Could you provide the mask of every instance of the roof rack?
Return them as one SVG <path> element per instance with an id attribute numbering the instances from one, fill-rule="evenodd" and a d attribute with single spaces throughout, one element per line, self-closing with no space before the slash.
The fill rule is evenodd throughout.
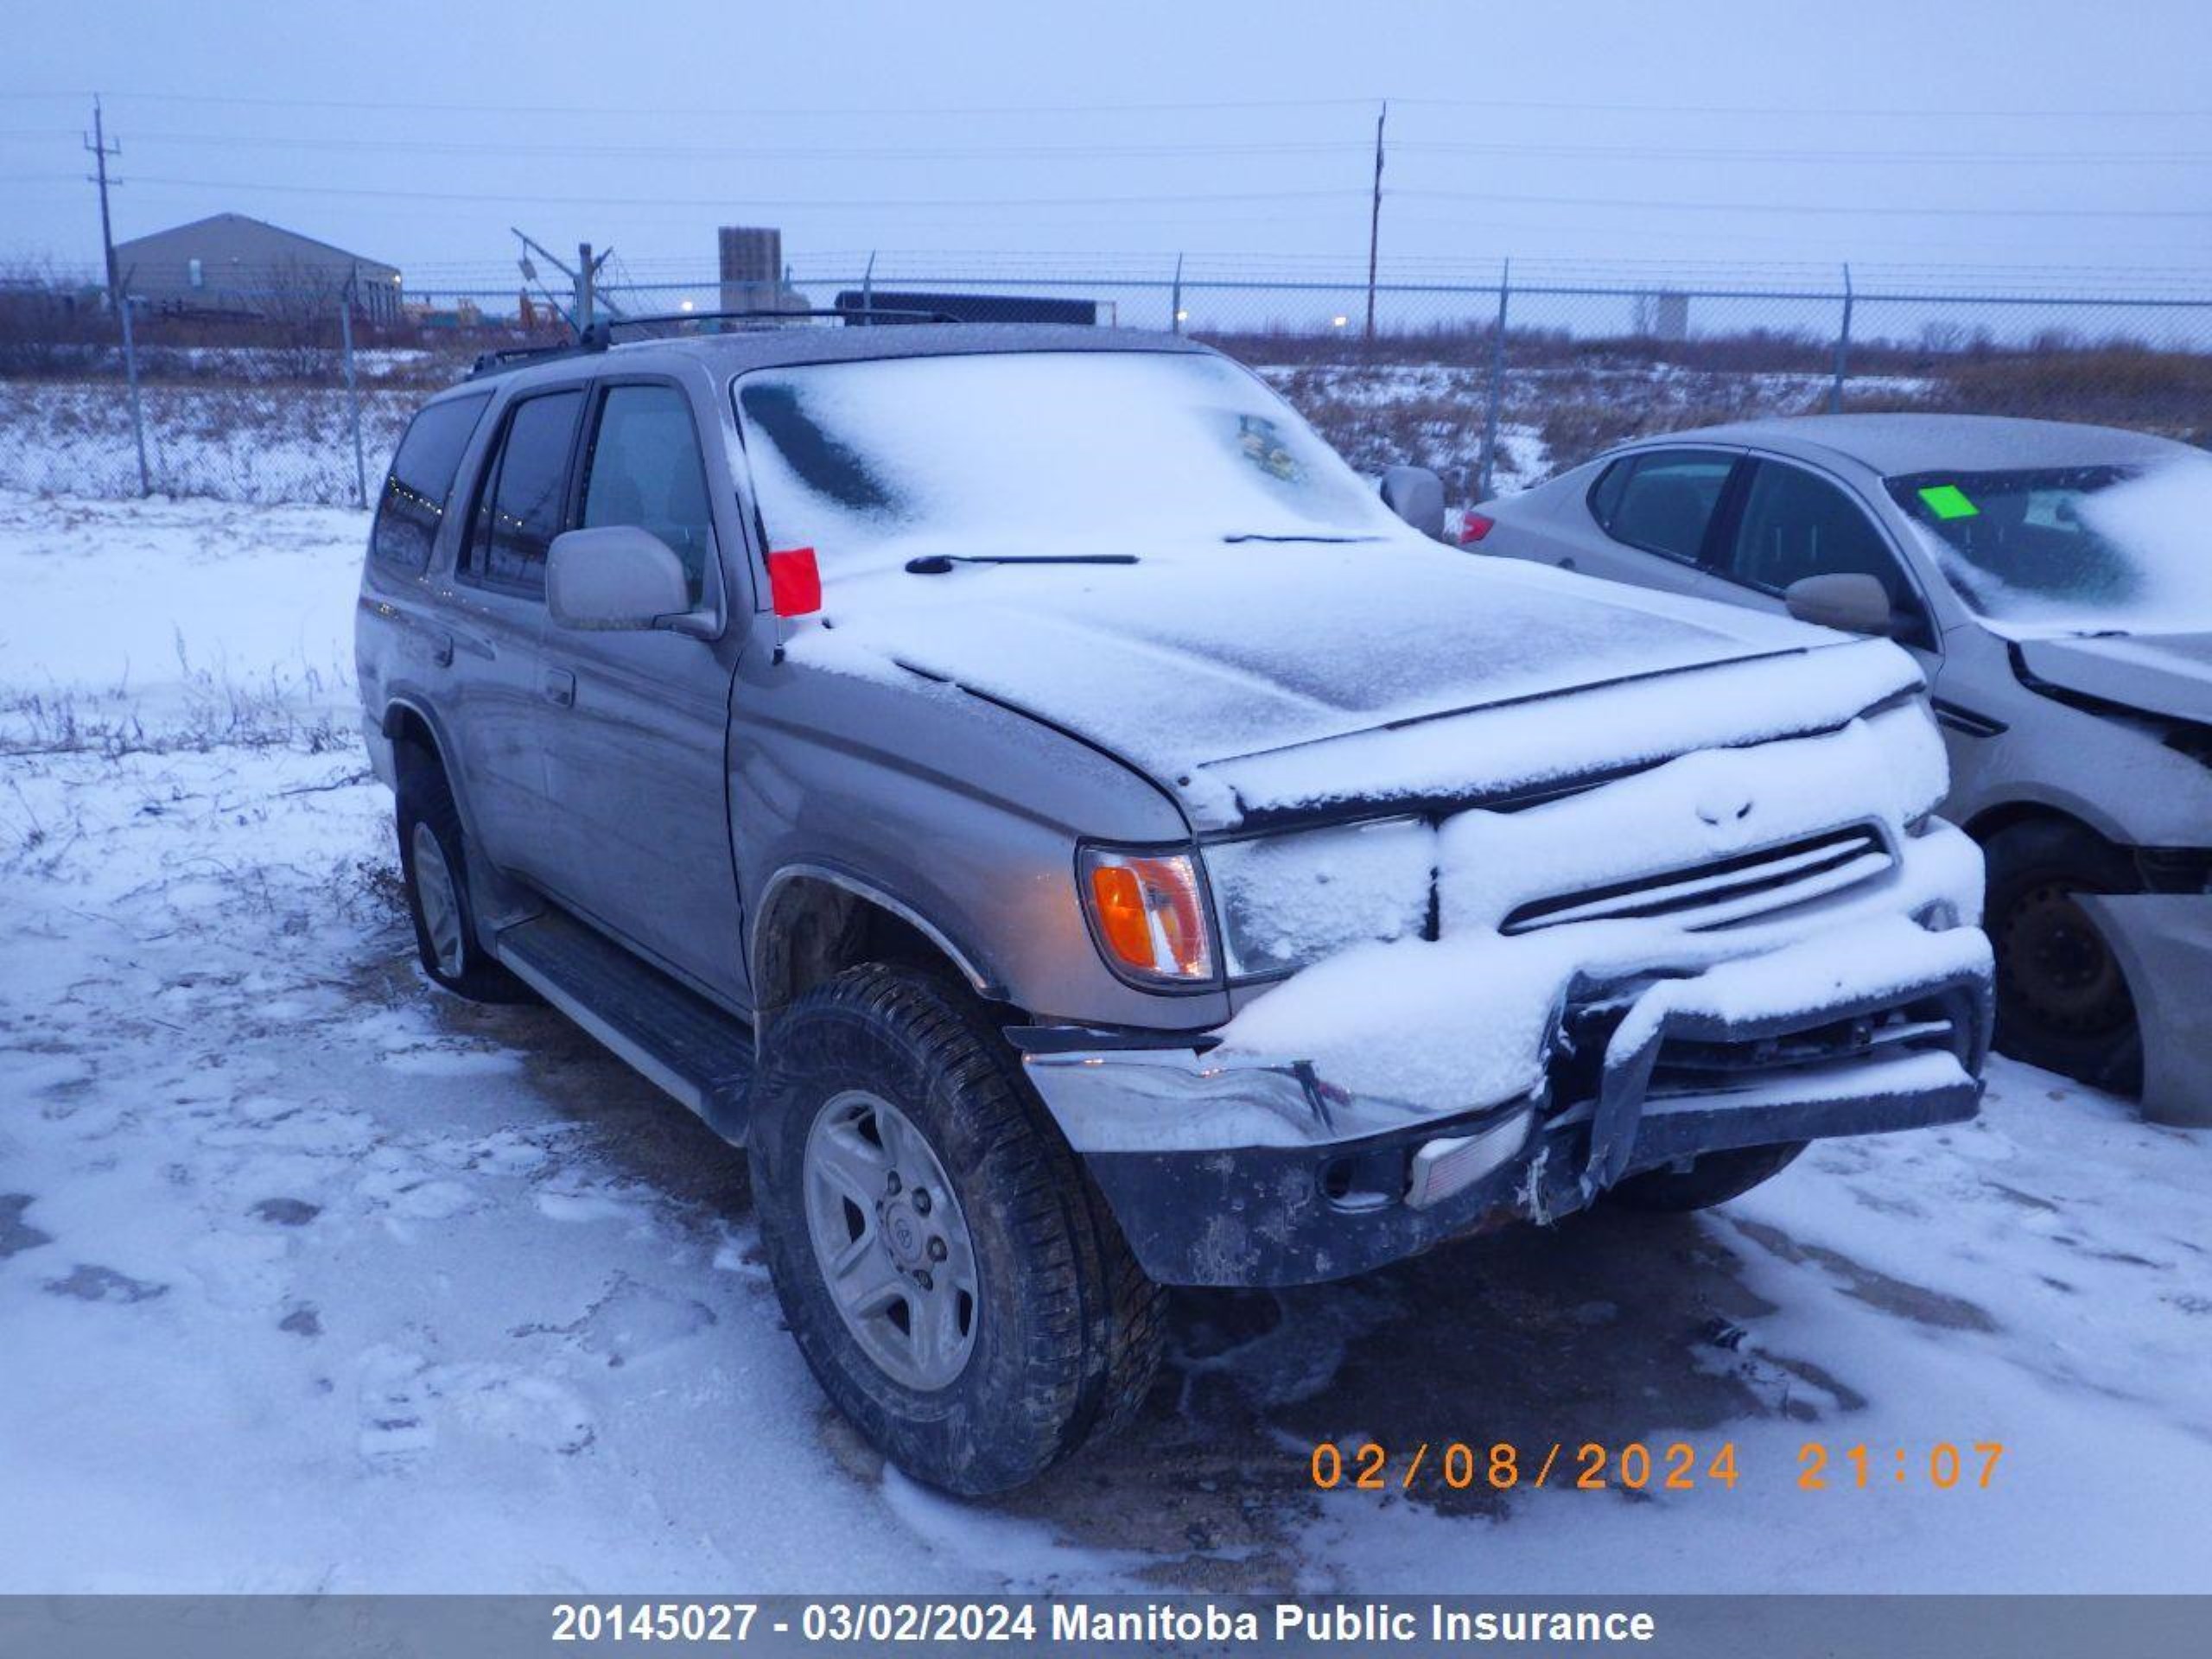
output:
<path id="1" fill-rule="evenodd" d="M 518 347 L 486 351 L 477 355 L 466 378 L 473 380 L 512 371 L 535 363 L 581 354 L 588 351 L 604 347 L 589 347 L 577 340 L 549 346 Z"/>
<path id="2" fill-rule="evenodd" d="M 579 335 L 581 350 L 607 350 L 615 329 L 654 326 L 730 321 L 770 321 L 811 319 L 835 319 L 850 325 L 867 326 L 872 322 L 900 323 L 960 323 L 962 319 L 940 311 L 881 308 L 864 311 L 817 308 L 786 309 L 760 308 L 683 312 L 602 319 L 593 323 Z"/>
<path id="3" fill-rule="evenodd" d="M 663 325 L 738 321 L 765 321 L 833 318 L 850 326 L 926 323 L 960 324 L 963 319 L 941 311 L 873 307 L 865 308 L 798 309 L 758 308 L 683 312 L 600 319 L 578 332 L 574 340 L 545 346 L 506 348 L 479 353 L 467 378 L 486 378 L 533 364 L 573 356 L 603 353 L 611 347 L 614 329 Z"/>

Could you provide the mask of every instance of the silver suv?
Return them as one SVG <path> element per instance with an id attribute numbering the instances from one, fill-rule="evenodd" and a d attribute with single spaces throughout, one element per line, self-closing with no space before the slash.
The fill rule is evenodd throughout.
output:
<path id="1" fill-rule="evenodd" d="M 395 793 L 402 862 L 426 972 L 464 996 L 542 995 L 748 1152 L 763 1239 L 789 1326 L 835 1402 L 903 1469 L 966 1494 L 1018 1485 L 1135 1409 L 1158 1360 L 1162 1284 L 1284 1285 L 1353 1275 L 1506 1218 L 1551 1219 L 1604 1198 L 1662 1211 L 1716 1204 L 1776 1173 L 1809 1139 L 1958 1122 L 1978 1109 L 1991 996 L 1976 849 L 1931 811 L 1947 781 L 1918 668 L 1894 645 L 1447 550 L 1433 478 L 1396 470 L 1378 495 L 1253 375 L 1186 340 L 1086 328 L 729 327 L 725 333 L 581 347 L 487 366 L 417 414 L 385 486 L 360 592 L 358 660 L 369 750 Z"/>

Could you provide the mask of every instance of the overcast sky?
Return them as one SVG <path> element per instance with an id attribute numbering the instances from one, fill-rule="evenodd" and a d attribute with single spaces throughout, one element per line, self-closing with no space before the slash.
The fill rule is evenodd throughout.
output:
<path id="1" fill-rule="evenodd" d="M 118 238 L 226 209 L 264 217 L 403 268 L 410 287 L 512 280 L 515 224 L 557 248 L 612 244 L 638 276 L 711 269 L 717 223 L 779 224 L 791 257 L 868 251 L 1254 254 L 1363 264 L 1376 100 L 1391 99 L 1382 239 L 1385 264 L 1560 259 L 1995 268 L 2066 266 L 2193 276 L 2212 251 L 2212 6 L 2202 0 L 1848 0 L 1848 3 L 1309 3 L 1307 0 L 804 5 L 666 0 L 645 7 L 401 0 L 346 7 L 108 0 L 22 10 L 0 65 L 0 256 L 96 264 L 99 219 L 78 138 L 98 88 L 121 144 Z"/>

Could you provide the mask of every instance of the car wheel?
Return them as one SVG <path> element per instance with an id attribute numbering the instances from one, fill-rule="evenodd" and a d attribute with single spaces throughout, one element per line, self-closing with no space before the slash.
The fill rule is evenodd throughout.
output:
<path id="1" fill-rule="evenodd" d="M 1733 1199 L 1777 1174 L 1800 1154 L 1806 1143 L 1796 1142 L 1709 1153 L 1694 1160 L 1686 1170 L 1659 1168 L 1629 1176 L 1614 1185 L 1605 1195 L 1609 1202 L 1625 1209 L 1646 1212 L 1683 1213 L 1711 1208 Z"/>
<path id="2" fill-rule="evenodd" d="M 894 1465 L 921 1481 L 965 1496 L 1020 1486 L 1134 1414 L 1148 1388 L 1162 1348 L 1164 1293 L 1143 1275 L 1096 1190 L 1044 1112 L 980 1004 L 962 988 L 921 969 L 868 965 L 847 970 L 801 996 L 770 1027 L 756 1094 L 750 1157 L 766 1252 L 786 1322 L 829 1397 Z"/>
<path id="3" fill-rule="evenodd" d="M 467 842 L 449 786 L 434 762 L 409 767 L 397 798 L 396 817 L 404 885 L 423 971 L 443 988 L 471 1001 L 498 1003 L 534 1001 L 536 994 L 485 951 L 478 938 L 467 880 Z"/>
<path id="4" fill-rule="evenodd" d="M 1991 836 L 1985 843 L 1987 873 L 1986 925 L 1996 962 L 1996 1047 L 2010 1056 L 2099 1087 L 2134 1094 L 2140 1089 L 2141 1055 L 2135 1007 L 2119 959 L 2078 899 L 2081 894 L 2134 893 L 2141 885 L 2132 861 L 2122 850 L 2079 826 L 2049 821 L 2017 824 Z"/>

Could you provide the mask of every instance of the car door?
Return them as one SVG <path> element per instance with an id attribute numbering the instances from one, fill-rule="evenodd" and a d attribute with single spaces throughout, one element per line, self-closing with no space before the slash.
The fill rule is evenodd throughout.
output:
<path id="1" fill-rule="evenodd" d="M 1818 575 L 1864 574 L 1879 580 L 1891 601 L 1893 639 L 1912 652 L 1932 678 L 1940 661 L 1931 612 L 1915 577 L 1876 518 L 1842 482 L 1807 466 L 1768 455 L 1751 458 L 1713 541 L 1712 568 L 1735 602 L 1786 614 L 1785 592 L 1792 582 Z"/>
<path id="2" fill-rule="evenodd" d="M 1726 448 L 1684 446 L 1641 449 L 1622 455 L 1602 470 L 1587 490 L 1582 513 L 1569 512 L 1569 522 L 1583 519 L 1572 545 L 1562 545 L 1553 562 L 1564 569 L 1694 597 L 1719 597 L 1704 564 L 1709 537 L 1724 509 L 1742 455 Z"/>
<path id="3" fill-rule="evenodd" d="M 551 885 L 559 898 L 593 921 L 715 994 L 740 997 L 743 986 L 741 912 L 732 861 L 725 750 L 734 645 L 678 631 L 585 632 L 550 625 L 544 638 L 546 768 L 561 849 Z M 576 528 L 638 525 L 657 535 L 683 563 L 694 613 L 727 616 L 710 487 L 697 419 L 687 391 L 672 378 L 640 376 L 604 378 L 592 389 L 572 517 Z"/>
<path id="4" fill-rule="evenodd" d="M 580 385 L 524 391 L 506 404 L 476 482 L 455 566 L 451 607 L 454 660 L 450 725 L 461 756 L 461 779 L 476 834 L 493 863 L 542 880 L 552 872 L 556 850 L 545 815 L 546 779 L 538 728 L 543 698 L 540 652 L 544 619 L 544 563 L 550 542 L 561 525 L 583 393 Z"/>

